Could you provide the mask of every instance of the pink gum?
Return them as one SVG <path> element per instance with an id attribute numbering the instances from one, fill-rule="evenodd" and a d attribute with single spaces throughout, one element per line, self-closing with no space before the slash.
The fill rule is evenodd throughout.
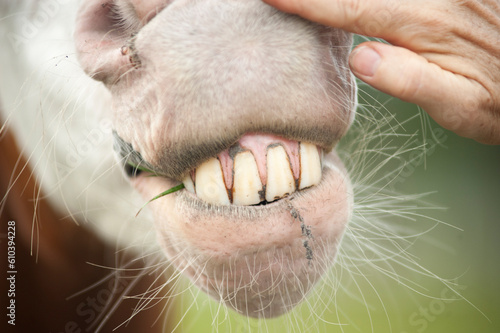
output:
<path id="1" fill-rule="evenodd" d="M 294 178 L 298 179 L 300 175 L 299 144 L 298 142 L 282 138 L 274 135 L 249 133 L 240 138 L 238 143 L 242 151 L 249 151 L 254 155 L 259 172 L 261 181 L 264 186 L 267 182 L 267 150 L 270 145 L 279 145 L 283 146 L 288 156 Z M 231 189 L 233 180 L 233 157 L 230 156 L 230 152 L 229 149 L 217 154 L 221 165 L 227 189 Z"/>

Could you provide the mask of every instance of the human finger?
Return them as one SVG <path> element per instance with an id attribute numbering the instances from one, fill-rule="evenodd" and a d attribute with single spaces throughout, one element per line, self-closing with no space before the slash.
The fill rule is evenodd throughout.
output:
<path id="1" fill-rule="evenodd" d="M 492 143 L 496 142 L 492 138 L 498 138 L 498 133 L 494 130 L 500 128 L 500 120 L 491 112 L 483 112 L 485 107 L 480 102 L 488 99 L 487 93 L 478 82 L 445 70 L 418 54 L 404 48 L 377 42 L 367 42 L 358 46 L 352 53 L 350 59 L 351 69 L 356 76 L 368 84 L 381 91 L 405 101 L 419 105 L 440 125 L 463 136 L 475 139 L 481 142 Z"/>

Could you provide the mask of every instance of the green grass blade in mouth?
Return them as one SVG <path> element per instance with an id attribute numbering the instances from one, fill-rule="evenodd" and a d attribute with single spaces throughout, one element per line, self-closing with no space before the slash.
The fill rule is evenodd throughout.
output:
<path id="1" fill-rule="evenodd" d="M 184 184 L 182 183 L 165 191 L 156 196 L 151 199 L 145 204 L 143 205 L 137 213 L 136 216 L 137 217 L 143 209 L 145 207 L 150 203 L 162 197 L 167 195 L 178 191 L 185 188 Z"/>

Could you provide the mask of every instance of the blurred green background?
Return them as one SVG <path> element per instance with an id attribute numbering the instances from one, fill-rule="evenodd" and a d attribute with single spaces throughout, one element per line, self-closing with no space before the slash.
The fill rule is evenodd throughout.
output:
<path id="1" fill-rule="evenodd" d="M 193 288 L 191 293 L 184 293 L 182 313 L 187 313 L 179 328 L 181 332 L 392 332 L 400 333 L 469 332 L 499 333 L 500 327 L 500 146 L 487 146 L 459 137 L 451 132 L 442 129 L 414 106 L 386 96 L 362 85 L 359 93 L 361 105 L 373 105 L 362 109 L 356 121 L 377 124 L 395 114 L 388 127 L 398 134 L 385 139 L 384 143 L 373 144 L 383 152 L 370 154 L 379 160 L 365 169 L 382 162 L 383 166 L 368 182 L 376 180 L 388 174 L 404 161 L 408 164 L 389 179 L 387 189 L 405 195 L 427 193 L 421 200 L 402 204 L 412 206 L 419 216 L 410 222 L 388 216 L 388 228 L 396 233 L 415 235 L 422 234 L 408 239 L 404 248 L 412 264 L 403 259 L 401 265 L 393 265 L 386 262 L 367 264 L 359 260 L 346 265 L 347 261 L 339 257 L 337 265 L 317 293 L 322 295 L 311 299 L 290 315 L 267 321 L 250 320 L 227 311 Z M 387 148 L 394 149 L 409 146 L 395 161 L 385 164 Z M 359 129 L 345 139 L 353 141 L 362 140 Z M 349 245 L 350 239 L 343 239 L 344 252 L 357 250 Z M 384 274 L 379 267 L 390 267 L 391 274 Z M 437 276 L 457 284 L 446 285 Z M 339 146 L 352 149 L 349 142 Z M 460 293 L 460 297 L 451 291 L 450 287 Z M 436 136 L 442 141 L 435 145 Z M 351 155 L 344 155 L 344 160 L 349 159 Z M 371 258 L 366 253 L 362 257 Z"/>

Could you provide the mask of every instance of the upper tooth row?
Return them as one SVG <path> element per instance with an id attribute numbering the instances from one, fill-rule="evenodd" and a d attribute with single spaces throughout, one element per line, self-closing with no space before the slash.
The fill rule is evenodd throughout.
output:
<path id="1" fill-rule="evenodd" d="M 252 205 L 257 204 L 265 200 L 270 202 L 296 192 L 296 183 L 300 190 L 320 183 L 322 171 L 320 155 L 316 146 L 308 143 L 300 143 L 300 176 L 297 182 L 294 178 L 289 159 L 285 149 L 280 145 L 269 147 L 267 151 L 266 164 L 267 174 L 266 187 L 262 184 L 259 174 L 257 164 L 253 155 L 250 151 L 242 151 L 235 156 L 233 170 L 233 186 L 229 196 L 225 184 L 222 169 L 218 159 L 212 158 L 201 165 L 196 169 L 194 183 L 189 174 L 183 181 L 187 190 L 197 195 L 200 199 L 212 204 L 223 205 L 231 204 L 230 196 L 234 205 Z"/>

